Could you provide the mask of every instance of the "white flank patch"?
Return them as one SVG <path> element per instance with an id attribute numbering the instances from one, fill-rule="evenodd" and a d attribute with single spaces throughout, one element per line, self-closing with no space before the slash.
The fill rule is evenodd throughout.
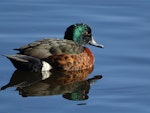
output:
<path id="1" fill-rule="evenodd" d="M 44 61 L 42 61 L 43 67 L 42 65 L 42 70 L 40 71 L 50 71 L 52 69 L 51 65 Z"/>
<path id="2" fill-rule="evenodd" d="M 42 80 L 44 80 L 50 77 L 52 73 L 49 71 L 42 71 Z"/>

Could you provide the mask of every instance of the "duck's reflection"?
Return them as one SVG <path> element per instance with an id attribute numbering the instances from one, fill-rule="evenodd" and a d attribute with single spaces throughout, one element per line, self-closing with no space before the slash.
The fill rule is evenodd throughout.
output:
<path id="1" fill-rule="evenodd" d="M 88 70 L 85 70 L 69 72 L 65 71 L 58 71 L 54 70 L 50 72 L 34 73 L 36 72 L 24 72 L 17 70 L 14 72 L 11 78 L 9 83 L 1 88 L 1 90 L 4 90 L 9 87 L 16 87 L 19 92 L 19 95 L 22 95 L 23 97 L 34 96 L 38 96 L 55 95 L 62 94 L 64 98 L 71 100 L 83 100 L 88 99 L 88 95 L 87 95 L 92 84 L 97 80 L 101 79 L 103 77 L 100 75 L 95 76 L 92 78 L 86 79 L 88 75 L 92 72 L 92 69 Z"/>

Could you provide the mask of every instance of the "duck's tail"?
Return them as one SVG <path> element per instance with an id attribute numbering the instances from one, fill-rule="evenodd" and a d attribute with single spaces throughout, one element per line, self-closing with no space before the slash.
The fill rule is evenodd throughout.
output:
<path id="1" fill-rule="evenodd" d="M 50 65 L 46 62 L 34 57 L 28 56 L 26 55 L 17 54 L 13 55 L 9 55 L 11 56 L 5 55 L 5 57 L 7 57 L 18 70 L 27 71 L 32 71 L 36 72 L 41 71 L 47 71 L 51 69 Z M 43 70 L 46 69 L 47 69 L 48 70 Z M 46 65 L 46 68 L 45 67 Z"/>

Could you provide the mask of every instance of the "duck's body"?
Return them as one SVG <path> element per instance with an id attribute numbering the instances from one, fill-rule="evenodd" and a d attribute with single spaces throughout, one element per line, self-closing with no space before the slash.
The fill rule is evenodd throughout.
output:
<path id="1" fill-rule="evenodd" d="M 87 69 L 93 67 L 94 63 L 94 56 L 90 50 L 86 47 L 83 46 L 88 43 L 89 43 L 98 47 L 102 47 L 102 45 L 98 45 L 93 39 L 92 35 L 91 34 L 91 29 L 85 24 L 76 24 L 67 28 L 66 32 L 65 33 L 64 39 L 58 39 L 52 38 L 39 40 L 24 46 L 18 49 L 14 49 L 19 51 L 19 53 L 11 56 L 7 56 L 12 62 L 16 68 L 20 70 L 35 71 L 47 71 L 53 69 L 57 69 L 71 71 Z"/>

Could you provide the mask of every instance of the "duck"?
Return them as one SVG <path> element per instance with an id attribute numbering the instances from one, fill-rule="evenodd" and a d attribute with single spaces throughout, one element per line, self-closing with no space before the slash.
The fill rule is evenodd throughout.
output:
<path id="1" fill-rule="evenodd" d="M 101 44 L 97 43 L 94 39 L 92 35 L 92 31 L 89 25 L 82 23 L 77 23 L 69 26 L 66 30 L 64 34 L 64 38 L 63 39 L 53 38 L 46 38 L 39 40 L 33 42 L 25 45 L 19 48 L 17 48 L 13 49 L 18 51 L 19 52 L 13 55 L 5 55 L 12 63 L 17 70 L 26 71 L 40 72 L 54 70 L 71 71 L 75 71 L 93 68 L 95 60 L 93 53 L 91 51 L 86 45 L 92 45 L 99 48 L 105 47 Z"/>

